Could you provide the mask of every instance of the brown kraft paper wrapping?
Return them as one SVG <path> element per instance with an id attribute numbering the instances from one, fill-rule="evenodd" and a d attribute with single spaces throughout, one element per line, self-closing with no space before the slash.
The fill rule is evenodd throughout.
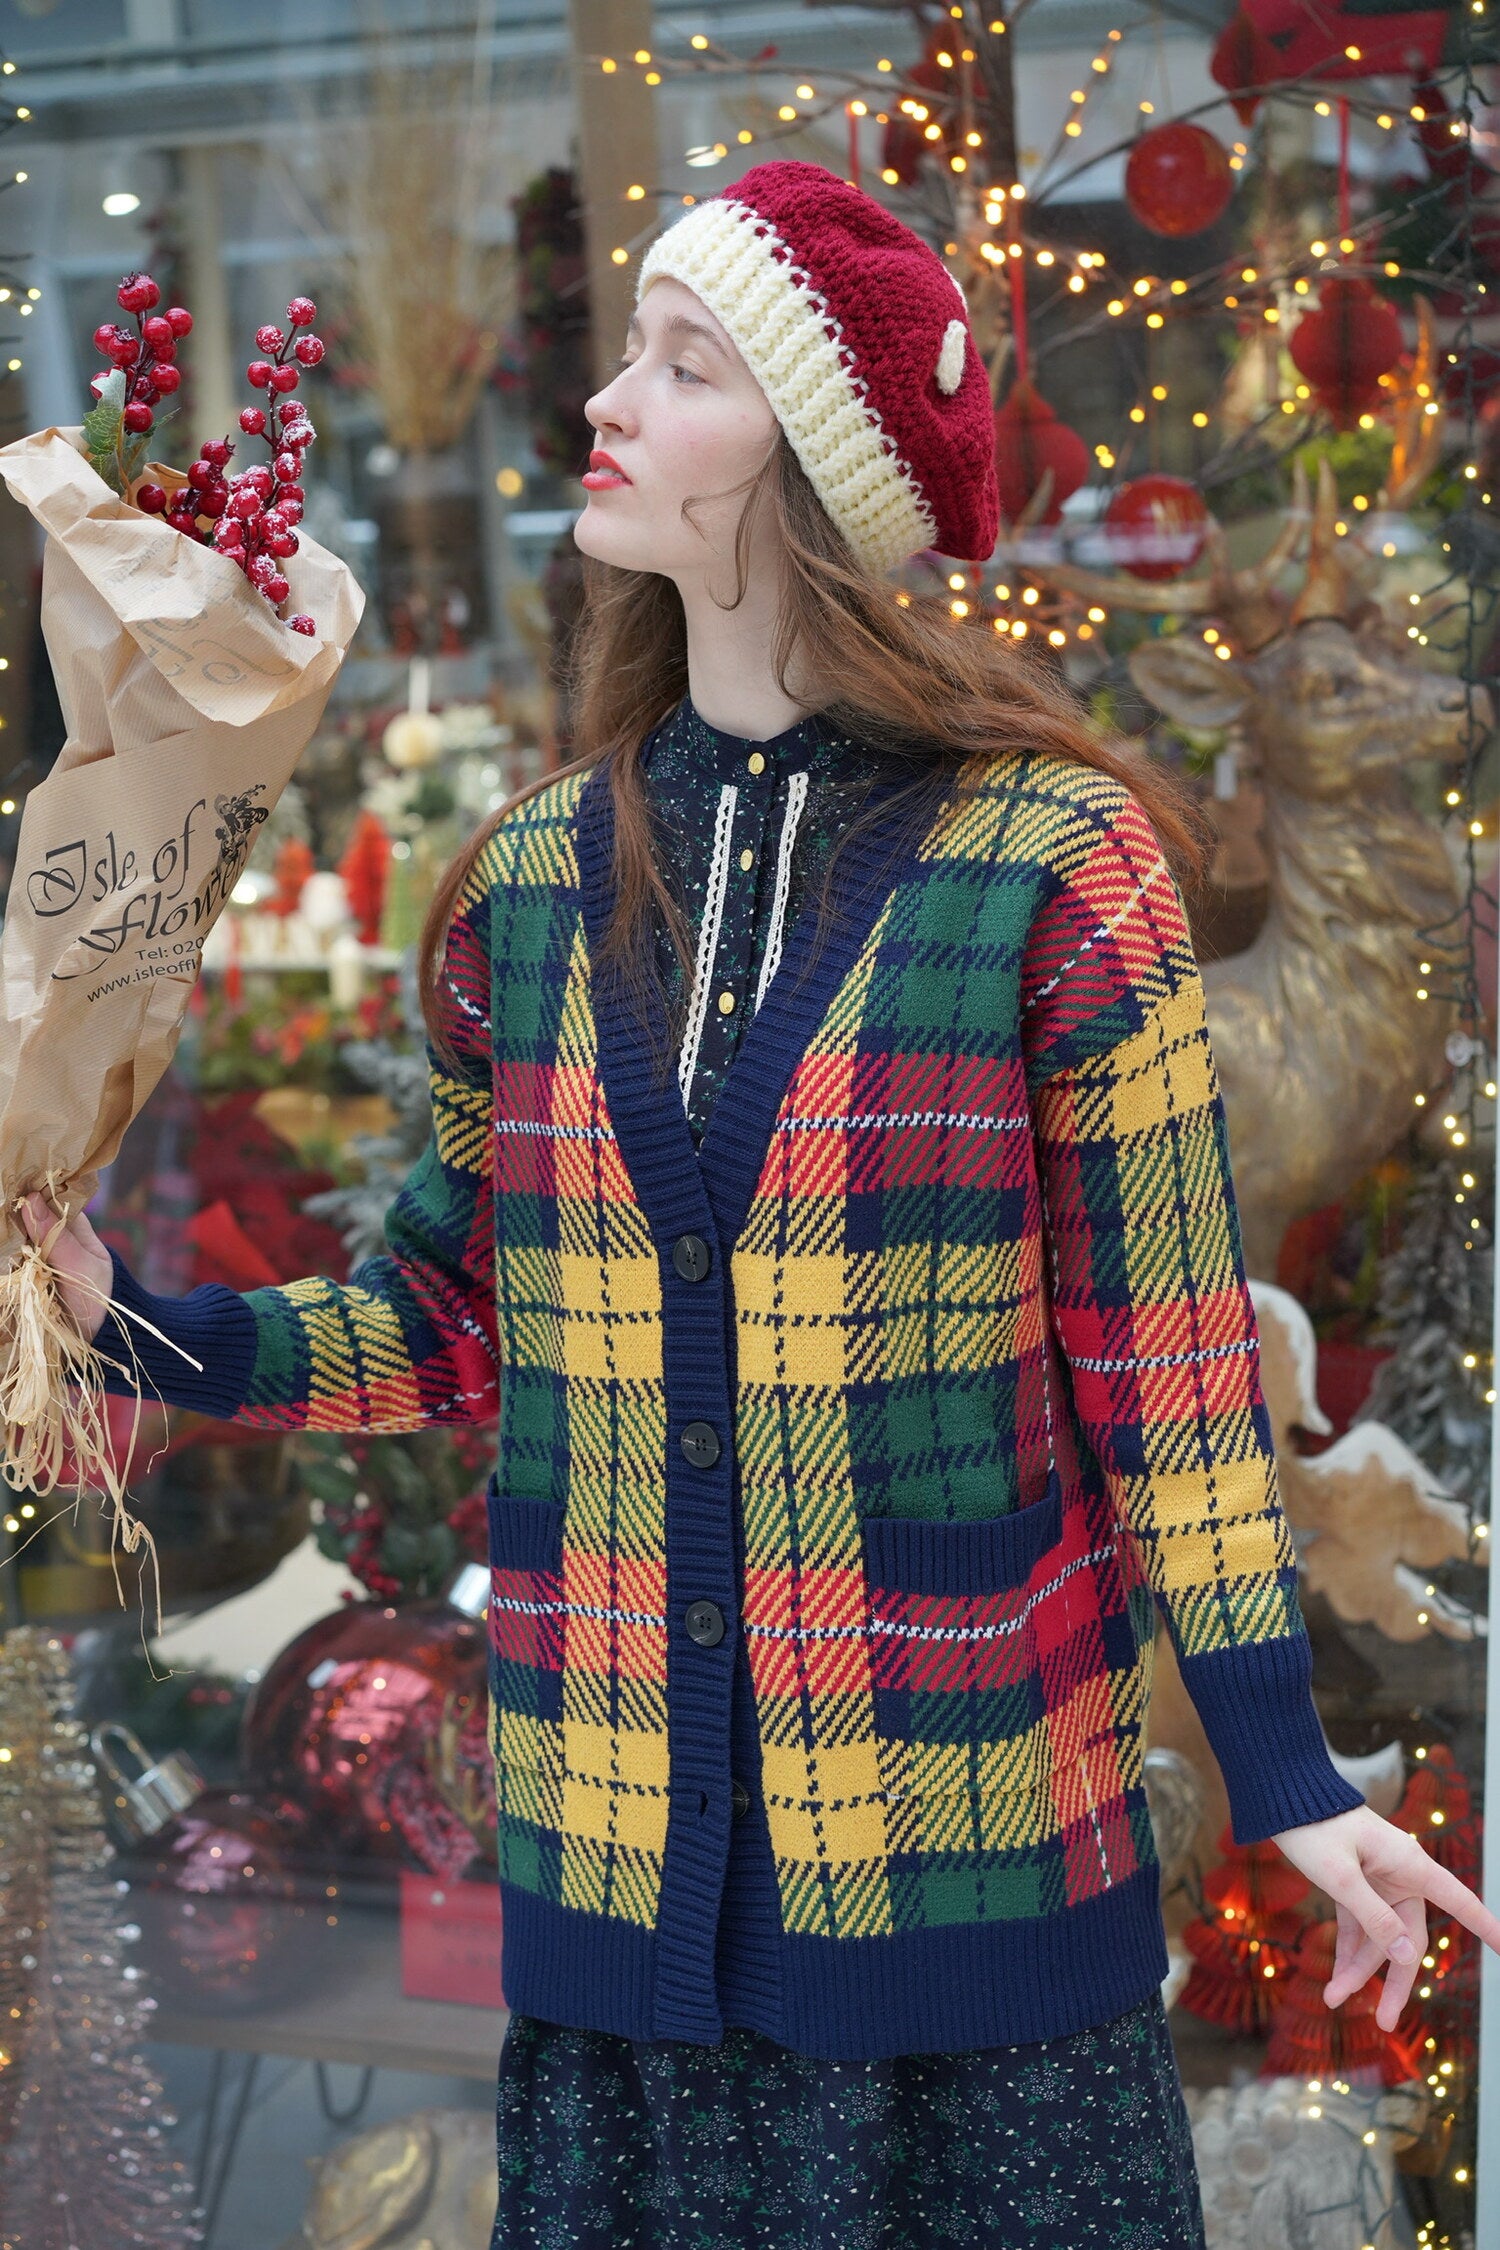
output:
<path id="1" fill-rule="evenodd" d="M 46 530 L 40 617 L 68 734 L 52 772 L 26 798 L 0 948 L 5 1033 L 0 1045 L 0 1406 L 7 1482 L 46 1494 L 56 1484 L 68 1444 L 78 1465 L 78 1496 L 91 1487 L 109 1492 L 128 1548 L 146 1536 L 127 1516 L 102 1413 L 101 1362 L 63 1306 L 43 1243 L 32 1246 L 18 1204 L 40 1188 L 61 1221 L 84 1204 L 173 1055 L 207 935 L 235 886 L 256 836 L 317 725 L 363 610 L 363 594 L 343 562 L 299 532 L 300 549 L 284 566 L 292 590 L 286 608 L 315 618 L 316 636 L 292 632 L 231 559 L 184 536 L 115 495 L 86 461 L 79 430 L 52 428 L 0 448 L 0 477 Z M 184 477 L 153 463 L 142 474 L 174 493 Z"/>

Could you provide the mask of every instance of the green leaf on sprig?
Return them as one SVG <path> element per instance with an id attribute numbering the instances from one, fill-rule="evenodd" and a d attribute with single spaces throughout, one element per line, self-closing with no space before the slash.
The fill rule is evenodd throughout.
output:
<path id="1" fill-rule="evenodd" d="M 123 494 L 119 448 L 122 433 L 126 383 L 124 371 L 116 367 L 103 382 L 96 405 L 84 417 L 82 430 L 90 464 L 112 489 Z"/>
<path id="2" fill-rule="evenodd" d="M 140 433 L 120 448 L 121 467 L 126 493 L 140 477 L 146 462 L 152 433 Z"/>

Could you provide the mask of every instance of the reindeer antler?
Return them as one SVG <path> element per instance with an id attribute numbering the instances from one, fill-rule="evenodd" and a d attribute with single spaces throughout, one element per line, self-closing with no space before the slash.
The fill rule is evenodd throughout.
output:
<path id="1" fill-rule="evenodd" d="M 1410 372 L 1396 390 L 1394 405 L 1395 440 L 1386 481 L 1377 499 L 1377 508 L 1387 512 L 1404 512 L 1434 469 L 1442 451 L 1445 421 L 1436 373 L 1437 355 L 1432 304 L 1424 297 L 1416 298 L 1418 337 Z"/>

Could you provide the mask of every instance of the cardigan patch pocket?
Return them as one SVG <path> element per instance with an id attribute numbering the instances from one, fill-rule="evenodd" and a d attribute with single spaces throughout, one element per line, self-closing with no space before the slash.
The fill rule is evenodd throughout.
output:
<path id="1" fill-rule="evenodd" d="M 497 1766 L 504 1775 L 555 1774 L 560 1764 L 563 1645 L 563 1508 L 554 1502 L 502 1493 L 493 1472 L 487 1488 L 488 1545 L 491 1587 L 488 1617 L 492 1719 Z M 537 1818 L 540 1813 L 518 1802 L 507 1808 Z"/>
<path id="2" fill-rule="evenodd" d="M 1037 1604 L 1061 1563 L 1062 1502 L 1060 1477 L 1053 1469 L 1043 1499 L 1003 1517 L 969 1522 L 933 1522 L 907 1518 L 868 1517 L 861 1523 L 876 1740 L 888 1801 L 960 1794 L 1007 1799 L 1048 1789 L 1047 1719 L 1038 1701 Z"/>

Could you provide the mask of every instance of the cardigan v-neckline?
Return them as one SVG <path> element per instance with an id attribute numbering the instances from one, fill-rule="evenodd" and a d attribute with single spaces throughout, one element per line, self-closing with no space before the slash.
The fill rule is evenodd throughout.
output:
<path id="1" fill-rule="evenodd" d="M 900 783 L 876 784 L 865 803 L 895 805 L 840 853 L 830 903 L 832 924 L 809 974 L 817 924 L 817 899 L 806 900 L 785 939 L 780 963 L 734 1057 L 700 1145 L 695 1144 L 675 1072 L 655 1082 L 650 1053 L 666 1042 L 665 995 L 650 985 L 653 1042 L 645 1044 L 612 972 L 600 972 L 598 955 L 614 902 L 612 867 L 614 812 L 607 763 L 588 776 L 575 807 L 575 840 L 601 1076 L 619 1146 L 638 1199 L 659 1242 L 666 1246 L 685 1233 L 704 1234 L 728 1257 L 742 1231 L 787 1084 L 839 986 L 855 963 L 888 899 L 915 867 L 947 800 L 928 792 L 928 816 L 904 850 L 897 849 L 924 794 Z"/>

